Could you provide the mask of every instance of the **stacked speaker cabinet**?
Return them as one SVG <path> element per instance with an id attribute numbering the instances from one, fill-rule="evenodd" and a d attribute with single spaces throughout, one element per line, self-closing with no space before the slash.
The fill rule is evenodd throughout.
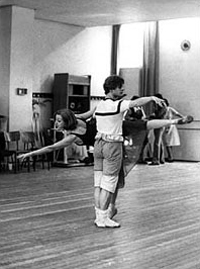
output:
<path id="1" fill-rule="evenodd" d="M 63 73 L 59 74 L 55 74 L 54 76 L 53 93 L 53 112 L 55 113 L 57 110 L 65 108 L 71 109 L 74 113 L 78 114 L 81 113 L 88 111 L 90 108 L 90 93 L 91 77 L 90 75 L 84 76 L 69 75 L 68 73 Z"/>

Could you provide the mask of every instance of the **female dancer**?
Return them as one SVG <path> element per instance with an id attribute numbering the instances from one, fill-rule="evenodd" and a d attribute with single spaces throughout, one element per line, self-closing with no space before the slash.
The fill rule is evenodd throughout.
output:
<path id="1" fill-rule="evenodd" d="M 46 146 L 34 151 L 19 155 L 18 158 L 23 160 L 26 158 L 38 155 L 49 153 L 56 150 L 61 149 L 70 145 L 74 143 L 78 145 L 92 145 L 94 144 L 95 132 L 94 134 L 95 130 L 94 128 L 88 128 L 87 125 L 86 119 L 92 115 L 93 111 L 92 109 L 89 113 L 85 112 L 87 113 L 80 114 L 80 118 L 76 117 L 76 115 L 71 110 L 67 109 L 60 109 L 62 110 L 58 110 L 55 114 L 54 123 L 54 130 L 58 132 L 62 132 L 64 136 L 63 139 L 51 145 Z"/>

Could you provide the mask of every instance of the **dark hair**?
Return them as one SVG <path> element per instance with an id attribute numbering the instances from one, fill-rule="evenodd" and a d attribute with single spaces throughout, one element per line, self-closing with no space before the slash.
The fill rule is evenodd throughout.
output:
<path id="1" fill-rule="evenodd" d="M 161 106 L 157 104 L 156 103 L 155 115 L 157 119 L 162 119 L 166 113 L 167 111 L 167 110 L 166 106 Z"/>
<path id="2" fill-rule="evenodd" d="M 121 88 L 124 83 L 124 79 L 121 77 L 117 75 L 112 75 L 106 78 L 104 83 L 103 86 L 105 93 L 106 94 L 107 94 L 112 90 L 117 88 L 117 87 Z"/>
<path id="3" fill-rule="evenodd" d="M 169 106 L 169 101 L 165 98 L 163 99 L 166 105 Z"/>
<path id="4" fill-rule="evenodd" d="M 57 111 L 56 111 L 54 115 L 54 119 L 56 115 L 60 115 L 62 118 L 64 122 L 65 126 L 64 126 L 66 130 L 72 130 L 76 129 L 77 125 L 77 120 L 74 113 L 69 109 L 61 109 Z"/>
<path id="5" fill-rule="evenodd" d="M 155 94 L 154 95 L 154 96 L 159 98 L 162 99 L 163 99 L 163 98 L 162 94 L 158 93 L 157 93 Z"/>

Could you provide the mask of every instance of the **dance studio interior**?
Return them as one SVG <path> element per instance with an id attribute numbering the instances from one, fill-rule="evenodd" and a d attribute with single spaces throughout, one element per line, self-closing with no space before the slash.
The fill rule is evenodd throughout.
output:
<path id="1" fill-rule="evenodd" d="M 0 269 L 139 269 L 200 269 L 200 107 L 200 1 L 172 0 L 98 0 L 0 0 L 0 202 Z M 153 153 L 153 140 L 148 132 L 148 141 L 142 153 L 142 160 L 137 160 L 125 179 L 125 186 L 119 189 L 116 205 L 118 213 L 112 218 L 120 223 L 120 228 L 98 228 L 94 222 L 94 147 L 90 145 L 73 145 L 52 152 L 23 160 L 18 159 L 19 155 L 50 145 L 62 139 L 64 134 L 54 131 L 54 115 L 57 110 L 67 108 L 77 114 L 84 113 L 96 107 L 105 96 L 103 85 L 106 78 L 111 75 L 120 75 L 125 81 L 125 100 L 137 96 L 141 97 L 159 94 L 168 101 L 170 106 L 184 116 L 191 115 L 193 119 L 192 123 L 176 125 L 180 143 L 171 147 L 173 155 L 170 161 L 164 148 L 164 162 L 151 165 Z M 143 106 L 147 119 L 152 106 Z"/>

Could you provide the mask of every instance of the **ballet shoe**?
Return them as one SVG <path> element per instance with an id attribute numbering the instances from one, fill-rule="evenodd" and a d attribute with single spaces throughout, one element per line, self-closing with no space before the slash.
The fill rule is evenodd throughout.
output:
<path id="1" fill-rule="evenodd" d="M 187 116 L 182 118 L 178 120 L 178 124 L 186 124 L 191 123 L 194 119 L 191 115 L 187 115 Z"/>
<path id="2" fill-rule="evenodd" d="M 96 218 L 95 223 L 94 221 L 95 225 L 99 228 L 119 228 L 120 226 L 121 225 L 117 222 L 113 220 L 112 220 L 108 217 L 108 213 L 107 210 L 103 211 L 104 210 L 98 210 L 98 218 Z"/>

